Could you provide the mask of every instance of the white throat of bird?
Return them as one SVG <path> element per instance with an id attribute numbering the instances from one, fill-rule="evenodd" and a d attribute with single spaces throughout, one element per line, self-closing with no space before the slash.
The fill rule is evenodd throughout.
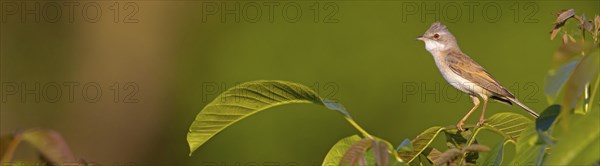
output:
<path id="1" fill-rule="evenodd" d="M 446 45 L 441 43 L 437 41 L 431 40 L 426 40 L 425 42 L 425 46 L 428 51 L 433 54 L 435 52 L 441 51 L 445 49 L 446 47 Z"/>

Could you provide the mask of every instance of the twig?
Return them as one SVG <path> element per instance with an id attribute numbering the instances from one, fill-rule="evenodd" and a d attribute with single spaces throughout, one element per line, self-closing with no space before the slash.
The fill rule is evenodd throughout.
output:
<path id="1" fill-rule="evenodd" d="M 18 132 L 14 134 L 13 137 L 11 141 L 8 145 L 6 150 L 4 154 L 0 160 L 0 163 L 4 163 L 9 162 L 12 160 L 14 152 L 22 140 L 22 137 L 21 132 Z"/>

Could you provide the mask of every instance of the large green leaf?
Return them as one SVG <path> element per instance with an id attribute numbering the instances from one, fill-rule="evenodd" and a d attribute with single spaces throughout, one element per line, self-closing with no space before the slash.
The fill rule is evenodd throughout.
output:
<path id="1" fill-rule="evenodd" d="M 483 126 L 478 129 L 485 129 L 494 131 L 504 136 L 508 139 L 515 141 L 519 137 L 520 133 L 532 124 L 532 120 L 531 120 L 524 116 L 516 113 L 506 112 L 501 112 L 503 113 L 498 113 L 489 118 L 484 124 Z"/>
<path id="2" fill-rule="evenodd" d="M 558 143 L 552 148 L 552 154 L 548 156 L 545 164 L 552 165 L 591 165 L 596 162 L 600 161 L 600 139 L 600 128 L 599 130 L 600 122 L 600 111 L 596 110 L 592 110 L 588 115 L 573 117 L 573 123 L 569 130 L 575 131 L 577 132 L 566 132 L 557 137 Z"/>
<path id="3" fill-rule="evenodd" d="M 414 151 L 410 152 L 399 153 L 401 158 L 409 164 L 428 148 L 429 146 L 438 135 L 441 132 L 445 130 L 445 128 L 443 127 L 435 126 L 437 127 L 432 127 L 426 130 L 420 134 L 414 139 L 411 142 Z"/>
<path id="4" fill-rule="evenodd" d="M 548 103 L 554 103 L 554 102 L 559 94 L 559 93 L 562 88 L 579 62 L 579 58 L 578 60 L 574 60 L 562 66 L 557 70 L 551 69 L 553 70 L 548 71 L 545 82 L 545 86 L 544 91 L 547 97 L 548 101 Z"/>
<path id="5" fill-rule="evenodd" d="M 465 133 L 450 135 L 447 134 L 447 136 L 453 136 L 453 140 L 457 140 L 459 144 L 465 142 L 464 138 L 469 137 L 467 143 L 461 147 L 468 147 L 473 144 L 477 144 L 476 138 L 480 131 L 485 130 L 489 130 L 503 136 L 505 140 L 508 140 L 508 142 L 514 142 L 518 139 L 522 132 L 526 130 L 528 127 L 533 126 L 533 122 L 526 117 L 522 115 L 514 113 L 508 112 L 502 112 L 494 115 L 487 120 L 482 127 L 476 127 L 472 134 L 463 134 Z M 474 152 L 469 152 L 471 154 L 465 153 L 465 161 L 473 163 L 478 159 L 478 154 Z M 462 140 L 457 139 L 462 137 Z"/>
<path id="6" fill-rule="evenodd" d="M 540 155 L 544 155 L 544 147 L 540 145 L 536 144 L 539 137 L 536 131 L 536 125 L 529 125 L 524 131 L 520 133 L 519 137 L 516 142 L 516 153 L 515 157 L 508 165 L 536 165 L 540 156 Z"/>
<path id="7" fill-rule="evenodd" d="M 506 112 L 498 113 L 494 115 L 487 120 L 482 127 L 477 128 L 473 136 L 476 136 L 480 130 L 488 130 L 493 131 L 503 136 L 506 141 L 502 143 L 503 145 L 507 143 L 516 143 L 517 149 L 517 153 L 524 153 L 519 155 L 517 155 L 516 158 L 523 158 L 516 160 L 523 161 L 527 161 L 522 163 L 516 162 L 510 165 L 519 164 L 525 164 L 532 163 L 529 161 L 535 161 L 535 155 L 540 150 L 535 148 L 534 144 L 537 139 L 537 135 L 533 121 L 522 115 L 516 113 Z M 495 147 L 493 151 L 503 150 L 503 147 Z M 500 154 L 496 153 L 496 157 L 502 158 L 501 151 Z M 529 144 L 530 139 L 534 139 L 534 143 Z M 490 162 L 490 160 L 486 159 L 484 161 L 486 164 Z M 533 157 L 528 156 L 530 155 L 534 155 Z M 492 156 L 487 157 L 492 159 Z M 520 138 L 524 136 L 527 138 Z M 500 164 L 495 162 L 494 162 L 494 164 Z M 528 134 L 527 131 L 531 131 Z"/>
<path id="8" fill-rule="evenodd" d="M 504 147 L 506 143 L 506 141 L 502 141 L 502 142 L 497 143 L 491 150 L 490 152 L 486 153 L 485 152 L 481 158 L 481 165 L 489 166 L 492 165 L 496 166 L 500 166 L 502 163 L 504 152 Z"/>
<path id="9" fill-rule="evenodd" d="M 352 135 L 354 136 L 347 137 L 340 140 L 333 146 L 327 154 L 322 164 L 324 166 L 336 166 L 340 165 L 340 161 L 344 155 L 350 148 L 353 144 L 361 140 L 362 139 L 361 137 L 357 135 Z"/>
<path id="10" fill-rule="evenodd" d="M 345 115 L 346 120 L 347 120 L 364 135 L 371 137 L 364 130 L 353 121 L 347 112 L 340 104 L 326 100 L 318 96 L 319 95 L 309 88 L 300 84 L 282 81 L 268 81 L 262 80 L 244 83 L 227 90 L 220 95 L 205 107 L 196 117 L 190 127 L 187 135 L 187 139 L 190 149 L 190 155 L 198 148 L 211 138 L 227 127 L 238 121 L 268 108 L 280 105 L 294 103 L 310 103 L 324 106 L 332 110 L 335 110 Z"/>
<path id="11" fill-rule="evenodd" d="M 592 53 L 584 56 L 574 70 L 566 84 L 563 108 L 565 110 L 569 110 L 575 108 L 582 95 L 587 84 L 588 84 L 593 80 L 598 77 L 598 73 L 600 69 L 600 55 L 597 53 Z M 568 111 L 565 111 L 561 114 L 564 114 Z"/>

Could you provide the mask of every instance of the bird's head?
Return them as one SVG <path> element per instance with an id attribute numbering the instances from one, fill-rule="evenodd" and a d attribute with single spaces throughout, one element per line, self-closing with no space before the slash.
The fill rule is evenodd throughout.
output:
<path id="1" fill-rule="evenodd" d="M 417 40 L 421 40 L 421 41 L 425 42 L 426 48 L 429 52 L 445 51 L 452 48 L 458 48 L 455 37 L 449 32 L 445 25 L 444 25 L 439 22 L 434 22 L 431 26 L 424 34 L 424 35 L 417 37 Z"/>

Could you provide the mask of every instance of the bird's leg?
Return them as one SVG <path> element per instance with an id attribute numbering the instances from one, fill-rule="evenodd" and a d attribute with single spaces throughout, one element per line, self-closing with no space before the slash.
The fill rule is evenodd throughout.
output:
<path id="1" fill-rule="evenodd" d="M 477 126 L 482 126 L 485 121 L 485 117 L 484 116 L 485 112 L 488 99 L 485 97 L 483 98 L 484 102 L 483 100 L 483 106 L 481 115 L 478 124 L 477 122 Z"/>
<path id="2" fill-rule="evenodd" d="M 458 130 L 463 131 L 465 130 L 462 127 L 464 123 L 467 119 L 478 107 L 480 103 L 478 98 L 474 96 L 469 96 L 472 98 L 474 106 L 473 107 L 458 123 L 456 126 Z"/>

